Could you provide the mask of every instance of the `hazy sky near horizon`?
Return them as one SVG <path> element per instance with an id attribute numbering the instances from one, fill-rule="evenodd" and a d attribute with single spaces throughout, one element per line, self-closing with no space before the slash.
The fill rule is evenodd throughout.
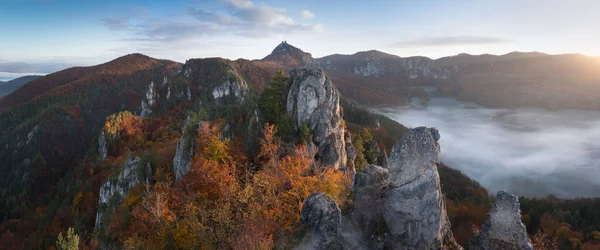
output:
<path id="1" fill-rule="evenodd" d="M 421 55 L 436 58 L 462 53 L 479 54 L 485 53 L 502 54 L 514 51 L 539 51 L 553 54 L 568 53 L 581 53 L 589 55 L 600 55 L 600 33 L 595 26 L 600 22 L 600 0 L 540 0 L 466 1 L 462 0 L 420 1 L 384 0 L 379 1 L 335 0 L 274 1 L 270 0 L 175 0 L 169 1 L 147 0 L 0 0 L 0 62 L 55 63 L 78 65 L 97 64 L 127 54 L 137 52 L 151 56 L 183 62 L 190 58 L 213 57 L 259 59 L 270 53 L 273 48 L 283 40 L 319 57 L 334 53 L 349 54 L 365 50 L 375 49 L 401 56 Z"/>

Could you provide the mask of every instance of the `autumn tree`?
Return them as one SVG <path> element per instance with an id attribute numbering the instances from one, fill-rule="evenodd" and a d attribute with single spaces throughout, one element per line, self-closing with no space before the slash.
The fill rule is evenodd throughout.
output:
<path id="1" fill-rule="evenodd" d="M 66 235 L 63 236 L 62 232 L 58 234 L 58 238 L 56 244 L 58 249 L 63 250 L 75 250 L 79 249 L 79 236 L 75 233 L 73 228 L 69 228 L 67 231 Z"/>

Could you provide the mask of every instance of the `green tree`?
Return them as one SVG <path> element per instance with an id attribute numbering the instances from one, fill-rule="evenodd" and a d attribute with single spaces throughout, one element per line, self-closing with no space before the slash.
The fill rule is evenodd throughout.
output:
<path id="1" fill-rule="evenodd" d="M 268 123 L 273 124 L 277 127 L 278 135 L 283 138 L 286 138 L 293 133 L 294 129 L 292 125 L 292 119 L 286 109 L 286 91 L 288 80 L 281 69 L 272 77 L 270 82 L 261 95 L 258 102 L 259 108 L 264 118 L 264 121 Z"/>
<path id="2" fill-rule="evenodd" d="M 75 250 L 79 249 L 79 236 L 75 233 L 73 228 L 69 228 L 67 231 L 66 238 L 62 233 L 59 233 L 58 239 L 56 244 L 58 249 L 63 250 Z"/>
<path id="3" fill-rule="evenodd" d="M 305 124 L 300 128 L 299 133 L 299 142 L 303 144 L 303 143 L 310 142 L 312 139 L 312 134 L 310 129 L 307 124 Z"/>

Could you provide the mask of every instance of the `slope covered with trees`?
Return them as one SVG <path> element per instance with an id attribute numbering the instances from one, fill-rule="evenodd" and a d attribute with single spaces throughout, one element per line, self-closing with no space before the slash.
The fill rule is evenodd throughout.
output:
<path id="1" fill-rule="evenodd" d="M 80 248 L 187 249 L 289 249 L 297 246 L 305 230 L 300 224 L 300 213 L 304 200 L 312 193 L 325 192 L 347 212 L 353 205 L 350 198 L 351 176 L 346 172 L 315 166 L 314 153 L 306 141 L 311 137 L 310 129 L 294 127 L 285 107 L 290 82 L 283 71 L 287 68 L 275 61 L 228 60 L 217 58 L 188 60 L 184 65 L 138 55 L 130 55 L 99 66 L 70 69 L 37 79 L 0 101 L 0 167 L 0 245 L 16 249 Z M 520 198 L 523 220 L 537 249 L 596 249 L 600 245 L 598 199 L 561 200 L 550 197 L 543 199 Z M 389 118 L 369 112 L 358 92 L 340 99 L 344 127 L 349 133 L 357 154 L 354 164 L 359 171 L 368 163 L 381 164 L 395 143 L 408 129 Z M 493 200 L 486 190 L 463 174 L 439 163 L 438 169 L 447 210 L 456 239 L 464 246 L 485 219 Z M 130 188 L 118 202 L 99 203 L 101 186 L 122 174 L 131 155 L 137 157 L 147 179 Z M 178 181 L 174 172 L 174 159 L 181 141 L 193 144 L 189 170 Z M 252 121 L 260 121 L 254 155 L 248 152 Z M 99 209 L 108 211 L 100 228 L 97 223 Z M 142 118 L 144 102 L 151 112 Z M 102 132 L 105 137 L 105 143 L 98 137 Z"/>

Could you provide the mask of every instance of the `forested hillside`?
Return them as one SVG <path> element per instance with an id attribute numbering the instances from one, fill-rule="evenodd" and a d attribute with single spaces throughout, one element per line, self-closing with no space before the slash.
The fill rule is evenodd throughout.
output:
<path id="1" fill-rule="evenodd" d="M 327 75 L 317 68 L 305 67 L 291 73 L 287 61 L 299 65 L 310 63 L 309 54 L 284 46 L 263 60 L 190 59 L 184 64 L 133 54 L 93 67 L 69 69 L 36 79 L 0 101 L 0 171 L 0 245 L 10 249 L 49 249 L 71 242 L 77 234 L 79 247 L 85 249 L 249 249 L 291 249 L 299 245 L 308 230 L 300 220 L 304 202 L 312 193 L 323 192 L 334 200 L 344 214 L 354 212 L 353 175 L 375 165 L 385 166 L 393 147 L 409 130 L 391 119 L 369 112 L 364 105 L 374 98 L 392 98 L 388 92 L 385 96 L 367 95 L 353 87 L 361 84 L 344 82 L 347 76 Z M 520 201 L 523 222 L 536 249 L 597 249 L 600 245 L 600 199 L 561 200 L 551 197 L 535 199 L 521 197 Z M 449 166 L 437 164 L 446 210 L 455 240 L 465 247 L 484 222 L 495 199 L 477 183 Z M 383 226 L 376 231 L 383 234 L 387 229 Z"/>

